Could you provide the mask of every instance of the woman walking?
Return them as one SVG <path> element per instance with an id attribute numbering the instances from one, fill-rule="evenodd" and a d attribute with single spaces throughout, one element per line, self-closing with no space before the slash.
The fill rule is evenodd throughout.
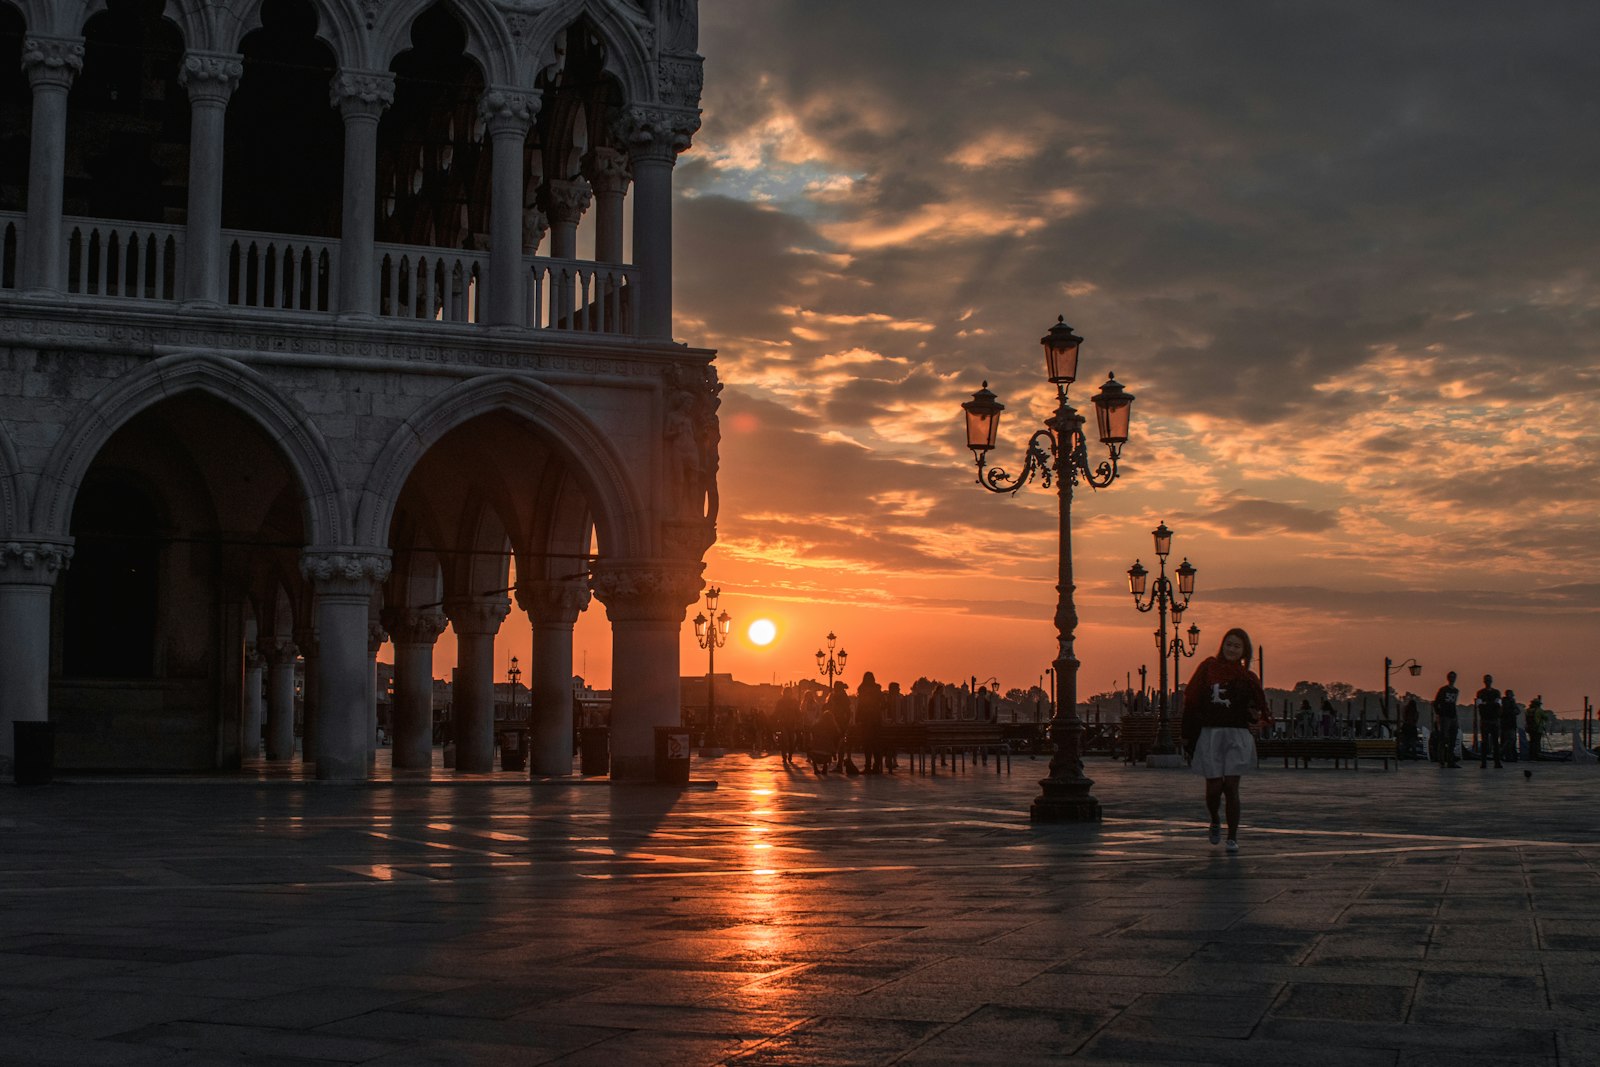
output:
<path id="1" fill-rule="evenodd" d="M 1250 729 L 1268 709 L 1260 680 L 1248 668 L 1254 649 L 1246 631 L 1234 627 L 1225 633 L 1218 654 L 1203 661 L 1193 674 L 1185 692 L 1181 733 L 1192 754 L 1192 767 L 1206 779 L 1205 803 L 1210 817 L 1209 838 L 1213 845 L 1221 840 L 1221 805 L 1226 800 L 1227 852 L 1236 852 L 1240 809 L 1239 776 L 1256 767 L 1255 742 Z"/>

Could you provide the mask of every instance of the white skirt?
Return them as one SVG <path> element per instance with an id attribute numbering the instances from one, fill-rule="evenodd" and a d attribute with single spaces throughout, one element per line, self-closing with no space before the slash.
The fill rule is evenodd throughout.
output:
<path id="1" fill-rule="evenodd" d="M 1254 735 L 1248 729 L 1240 727 L 1209 727 L 1202 729 L 1193 754 L 1191 766 L 1195 772 L 1207 778 L 1217 778 L 1253 772 L 1257 767 Z"/>

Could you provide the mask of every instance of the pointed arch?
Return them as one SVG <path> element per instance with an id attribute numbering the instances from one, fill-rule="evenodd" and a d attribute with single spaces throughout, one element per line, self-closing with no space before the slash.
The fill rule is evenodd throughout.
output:
<path id="1" fill-rule="evenodd" d="M 529 33 L 524 62 L 531 65 L 519 72 L 520 83 L 531 85 L 538 73 L 555 62 L 554 44 L 559 34 L 585 14 L 605 46 L 607 59 L 605 69 L 621 81 L 627 101 L 637 104 L 653 102 L 657 95 L 652 49 L 644 34 L 651 29 L 647 20 L 635 21 L 616 9 L 627 6 L 600 3 L 589 0 L 558 0 L 541 14 Z"/>
<path id="2" fill-rule="evenodd" d="M 440 395 L 405 421 L 385 444 L 359 500 L 354 535 L 364 544 L 387 545 L 391 519 L 402 489 L 421 457 L 449 431 L 482 415 L 503 411 L 526 421 L 567 463 L 588 496 L 603 550 L 621 558 L 647 555 L 650 544 L 643 502 L 628 472 L 630 468 L 606 433 L 572 401 L 544 382 L 508 375 L 494 375 L 468 380 Z"/>
<path id="3" fill-rule="evenodd" d="M 345 544 L 349 526 L 345 492 L 335 476 L 336 466 L 331 450 L 307 413 L 278 391 L 265 377 L 242 363 L 219 356 L 184 354 L 164 357 L 112 384 L 91 400 L 58 442 L 41 475 L 33 511 L 34 528 L 42 534 L 60 535 L 68 531 L 75 497 L 86 471 L 113 434 L 133 417 L 160 402 L 190 391 L 202 392 L 251 418 L 278 448 L 302 492 L 305 526 L 310 544 Z"/>
<path id="4" fill-rule="evenodd" d="M 483 73 L 486 85 L 516 85 L 517 60 L 513 44 L 515 39 L 497 8 L 487 0 L 434 0 L 430 2 L 390 6 L 372 27 L 374 66 L 379 69 L 388 69 L 399 54 L 412 47 L 411 32 L 415 21 L 435 6 L 442 6 L 459 21 L 466 34 L 466 54 L 477 62 Z"/>

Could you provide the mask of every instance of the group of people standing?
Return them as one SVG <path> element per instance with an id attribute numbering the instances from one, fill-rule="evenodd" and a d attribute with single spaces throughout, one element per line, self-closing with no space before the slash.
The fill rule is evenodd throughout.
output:
<path id="1" fill-rule="evenodd" d="M 1484 674 L 1482 688 L 1474 695 L 1472 705 L 1478 721 L 1480 768 L 1487 768 L 1492 760 L 1495 768 L 1503 768 L 1505 761 L 1517 759 L 1519 707 L 1513 690 L 1507 688 L 1503 693 L 1495 687 L 1492 675 Z M 1443 769 L 1455 769 L 1461 767 L 1457 755 L 1457 742 L 1460 731 L 1460 690 L 1456 685 L 1457 673 L 1451 670 L 1444 685 L 1436 693 L 1433 704 L 1435 759 Z M 1536 696 L 1527 707 L 1525 727 L 1528 736 L 1530 757 L 1538 758 L 1542 740 L 1542 700 Z"/>
<path id="2" fill-rule="evenodd" d="M 835 682 L 829 691 L 808 688 L 796 695 L 796 687 L 785 688 L 774 708 L 779 746 L 785 766 L 797 766 L 800 753 L 819 777 L 833 770 L 848 774 L 891 774 L 897 767 L 893 752 L 884 745 L 884 731 L 890 707 L 890 695 L 877 683 L 872 672 L 864 672 L 853 702 L 845 682 Z M 863 755 L 864 766 L 855 765 L 852 753 L 858 749 Z"/>

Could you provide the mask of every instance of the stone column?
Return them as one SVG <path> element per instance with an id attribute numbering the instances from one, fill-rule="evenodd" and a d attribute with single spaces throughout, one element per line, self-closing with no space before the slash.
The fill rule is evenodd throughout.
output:
<path id="1" fill-rule="evenodd" d="M 26 225 L 23 236 L 22 286 L 35 293 L 59 293 L 64 291 L 63 252 L 66 244 L 63 229 L 63 204 L 69 87 L 83 67 L 84 39 L 30 35 L 24 41 L 22 63 L 32 89 L 32 112 Z M 9 726 L 4 744 L 9 749 L 11 742 Z"/>
<path id="2" fill-rule="evenodd" d="M 606 607 L 612 625 L 614 674 L 611 713 L 611 775 L 614 780 L 651 780 L 654 776 L 654 726 L 681 724 L 681 696 L 679 678 L 679 634 L 688 606 L 698 601 L 703 564 L 670 560 L 644 560 L 597 564 L 592 581 L 595 594 Z"/>
<path id="3" fill-rule="evenodd" d="M 242 758 L 247 761 L 260 756 L 264 706 L 263 691 L 265 657 L 253 645 L 246 653 L 244 684 L 244 713 Z"/>
<path id="4" fill-rule="evenodd" d="M 213 307 L 221 302 L 228 267 L 221 236 L 225 119 L 226 106 L 243 73 L 242 57 L 236 54 L 189 51 L 184 57 L 178 80 L 188 91 L 192 114 L 185 250 L 185 303 Z"/>
<path id="5" fill-rule="evenodd" d="M 430 769 L 432 764 L 432 737 L 433 649 L 438 637 L 448 623 L 442 613 L 386 608 L 381 619 L 394 640 L 395 662 L 392 755 L 393 767 L 397 769 Z"/>
<path id="6" fill-rule="evenodd" d="M 480 101 L 480 111 L 492 144 L 490 251 L 486 322 L 495 326 L 526 326 L 525 293 L 529 284 L 523 268 L 524 149 L 527 133 L 540 106 L 539 93 L 500 87 L 487 89 Z"/>
<path id="7" fill-rule="evenodd" d="M 371 693 L 371 656 L 368 650 L 370 605 L 375 591 L 388 576 L 392 565 L 387 549 L 357 547 L 309 548 L 302 555 L 301 570 L 315 587 L 319 653 L 318 687 L 319 691 L 317 777 L 322 780 L 365 780 L 370 777 L 366 737 Z"/>
<path id="8" fill-rule="evenodd" d="M 531 580 L 516 584 L 516 603 L 527 613 L 532 624 L 532 658 L 528 673 L 530 696 L 530 772 L 534 775 L 566 775 L 572 772 L 573 715 L 572 670 L 573 625 L 590 600 L 589 591 L 577 581 Z"/>
<path id="9" fill-rule="evenodd" d="M 0 542 L 0 775 L 9 778 L 14 769 L 14 721 L 47 721 L 49 717 L 49 687 L 51 632 L 51 594 L 58 574 L 67 567 L 74 552 L 69 539 L 23 539 Z"/>
<path id="10" fill-rule="evenodd" d="M 294 640 L 302 659 L 301 678 L 301 763 L 315 763 L 317 758 L 317 736 L 319 709 L 318 668 L 320 651 L 315 628 L 301 628 L 294 631 Z"/>
<path id="11" fill-rule="evenodd" d="M 377 732 L 378 728 L 378 694 L 376 654 L 389 636 L 378 619 L 368 618 L 368 659 L 367 668 L 368 690 L 368 760 L 375 763 L 378 746 Z"/>
<path id="12" fill-rule="evenodd" d="M 342 116 L 345 131 L 342 215 L 339 261 L 339 311 L 342 318 L 372 318 L 377 312 L 376 288 L 375 237 L 378 127 L 382 112 L 394 102 L 394 77 L 392 73 L 341 69 L 331 82 L 331 100 Z"/>
<path id="13" fill-rule="evenodd" d="M 672 330 L 672 173 L 677 154 L 686 149 L 699 125 L 699 111 L 680 108 L 634 107 L 624 111 L 617 130 L 629 147 L 635 191 L 633 256 L 639 271 L 640 293 L 636 302 L 639 335 L 650 339 L 671 340 Z"/>
<path id="14" fill-rule="evenodd" d="M 267 705 L 266 758 L 270 761 L 282 761 L 291 759 L 294 751 L 294 678 L 298 648 L 290 639 L 277 639 L 259 648 L 267 664 Z"/>
<path id="15" fill-rule="evenodd" d="M 494 638 L 511 607 L 505 599 L 473 597 L 447 600 L 443 607 L 457 638 L 457 667 L 453 700 L 457 772 L 480 773 L 493 770 L 494 667 Z"/>
<path id="16" fill-rule="evenodd" d="M 592 199 L 589 184 L 581 178 L 576 180 L 554 180 L 547 182 L 544 188 L 546 215 L 550 225 L 551 257 L 569 261 L 577 258 L 577 228 Z M 575 327 L 577 281 L 568 265 L 557 266 L 550 280 L 550 324 L 557 328 L 571 329 Z"/>
<path id="17" fill-rule="evenodd" d="M 596 210 L 596 241 L 595 258 L 598 263 L 623 264 L 623 213 L 625 196 L 631 179 L 626 155 L 615 149 L 601 146 L 592 150 L 584 157 L 584 175 L 593 192 Z"/>

